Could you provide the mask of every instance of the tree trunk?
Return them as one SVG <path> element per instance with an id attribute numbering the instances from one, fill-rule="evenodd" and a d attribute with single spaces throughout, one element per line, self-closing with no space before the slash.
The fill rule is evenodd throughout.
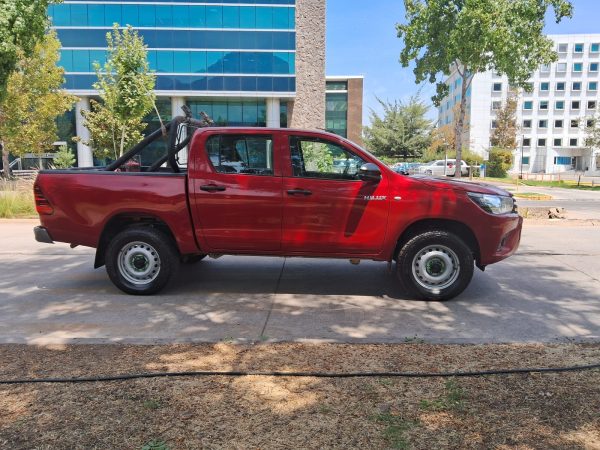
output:
<path id="1" fill-rule="evenodd" d="M 458 120 L 456 121 L 455 132 L 455 147 L 456 153 L 455 178 L 461 178 L 462 160 L 463 132 L 464 130 L 464 122 L 466 114 L 466 108 L 467 104 L 466 99 L 466 93 L 468 89 L 469 76 L 467 68 L 463 68 L 461 88 L 461 96 Z"/>
<path id="2" fill-rule="evenodd" d="M 123 156 L 124 145 L 125 135 L 125 126 L 123 126 L 121 136 L 120 146 L 119 157 Z"/>
<path id="3" fill-rule="evenodd" d="M 0 147 L 2 150 L 2 157 L 3 169 L 4 169 L 3 173 L 3 177 L 6 179 L 11 179 L 12 177 L 12 172 L 9 166 L 9 154 L 8 149 L 4 146 L 3 142 L 0 141 Z"/>

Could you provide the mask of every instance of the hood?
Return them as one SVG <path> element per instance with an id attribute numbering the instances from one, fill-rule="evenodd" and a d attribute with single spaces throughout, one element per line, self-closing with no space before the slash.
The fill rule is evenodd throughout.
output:
<path id="1" fill-rule="evenodd" d="M 507 196 L 513 197 L 511 193 L 494 185 L 483 183 L 466 181 L 462 181 L 454 179 L 435 178 L 435 177 L 420 175 L 415 175 L 410 178 L 432 187 L 440 189 L 447 189 L 458 190 L 466 192 L 474 192 L 484 194 Z"/>

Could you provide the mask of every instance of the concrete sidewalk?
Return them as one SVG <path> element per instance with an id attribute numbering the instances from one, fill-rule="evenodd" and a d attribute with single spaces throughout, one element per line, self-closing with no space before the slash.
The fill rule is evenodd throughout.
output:
<path id="1" fill-rule="evenodd" d="M 125 296 L 112 285 L 103 269 L 93 270 L 93 250 L 84 248 L 71 249 L 64 244 L 48 245 L 35 243 L 31 230 L 36 221 L 0 221 L 0 343 L 17 342 L 31 344 L 113 342 L 150 343 L 235 341 L 240 342 L 281 341 L 376 342 L 402 342 L 421 339 L 431 342 L 545 342 L 600 339 L 600 227 L 551 227 L 526 224 L 520 253 L 506 261 L 489 267 L 484 274 L 477 270 L 471 286 L 457 299 L 444 303 L 422 302 L 408 298 L 397 286 L 394 274 L 388 273 L 385 263 L 364 262 L 359 266 L 335 260 L 232 257 L 203 261 L 197 265 L 183 268 L 174 283 L 163 294 L 151 297 Z"/>

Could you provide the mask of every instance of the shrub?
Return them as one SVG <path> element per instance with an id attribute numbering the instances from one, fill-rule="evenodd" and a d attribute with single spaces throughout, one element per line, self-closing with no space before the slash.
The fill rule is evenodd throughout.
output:
<path id="1" fill-rule="evenodd" d="M 487 165 L 487 171 L 486 176 L 498 178 L 505 178 L 507 175 L 507 171 L 511 168 L 513 159 L 512 151 L 504 149 L 496 148 L 490 149 L 489 161 Z"/>
<path id="2" fill-rule="evenodd" d="M 58 169 L 64 169 L 71 168 L 75 163 L 75 157 L 72 151 L 65 145 L 61 145 L 58 152 L 57 152 L 53 162 L 54 167 Z"/>

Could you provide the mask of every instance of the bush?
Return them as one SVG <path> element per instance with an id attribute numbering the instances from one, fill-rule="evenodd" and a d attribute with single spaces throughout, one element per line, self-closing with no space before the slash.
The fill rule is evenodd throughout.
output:
<path id="1" fill-rule="evenodd" d="M 486 176 L 490 177 L 499 178 L 505 178 L 507 175 L 507 171 L 511 168 L 513 159 L 512 151 L 504 149 L 494 148 L 490 150 L 489 161 L 487 165 L 487 171 Z"/>
<path id="2" fill-rule="evenodd" d="M 66 145 L 61 145 L 58 152 L 57 152 L 53 162 L 54 167 L 58 169 L 67 169 L 72 167 L 75 163 L 75 157 L 72 151 L 68 149 Z"/>

